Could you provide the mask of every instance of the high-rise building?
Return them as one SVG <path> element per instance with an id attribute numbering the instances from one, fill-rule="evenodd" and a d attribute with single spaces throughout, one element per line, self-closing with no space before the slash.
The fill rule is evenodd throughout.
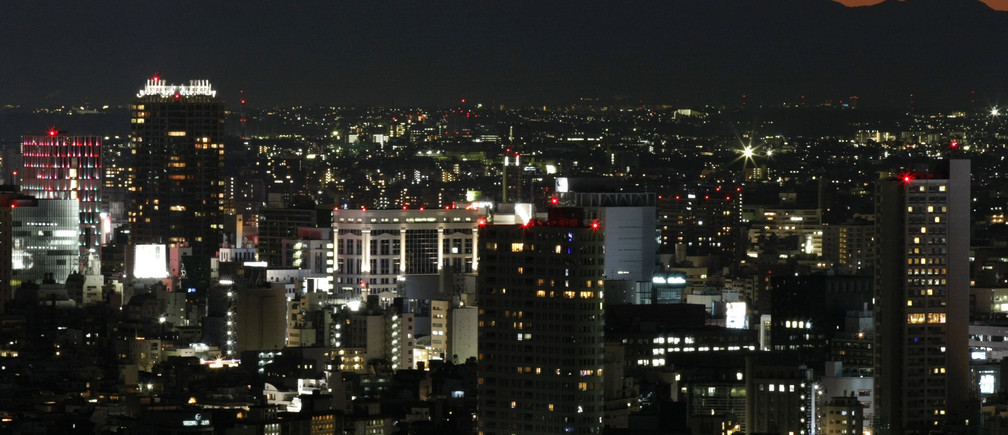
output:
<path id="1" fill-rule="evenodd" d="M 132 105 L 132 147 L 135 173 L 130 212 L 131 236 L 133 243 L 158 243 L 192 247 L 194 256 L 212 256 L 222 241 L 222 231 L 225 187 L 222 172 L 224 157 L 224 106 L 207 80 L 193 80 L 187 85 L 172 85 L 154 76 L 138 93 L 136 102 Z"/>
<path id="2" fill-rule="evenodd" d="M 80 272 L 85 269 L 91 254 L 98 255 L 100 242 L 100 215 L 102 211 L 100 190 L 102 186 L 102 155 L 100 138 L 93 136 L 66 136 L 55 130 L 51 130 L 45 135 L 23 136 L 22 147 L 23 168 L 21 174 L 22 192 L 40 199 L 77 200 L 79 205 L 79 258 L 74 265 Z"/>
<path id="3" fill-rule="evenodd" d="M 951 160 L 937 163 L 926 171 L 906 173 L 898 176 L 884 175 L 876 184 L 875 360 L 874 381 L 877 431 L 892 433 L 937 433 L 962 430 L 969 419 L 970 375 L 968 361 L 970 190 L 970 162 L 966 160 Z"/>
<path id="4" fill-rule="evenodd" d="M 559 433 L 600 433 L 603 425 L 604 391 L 602 380 L 604 354 L 603 331 L 603 234 L 596 222 L 583 219 L 583 210 L 554 208 L 548 221 L 531 221 L 525 225 L 495 225 L 483 227 L 480 232 L 478 359 L 478 430 L 480 434 Z"/>

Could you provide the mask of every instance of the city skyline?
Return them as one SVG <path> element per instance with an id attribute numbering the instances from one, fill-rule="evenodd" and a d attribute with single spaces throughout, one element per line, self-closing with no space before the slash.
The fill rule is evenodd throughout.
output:
<path id="1" fill-rule="evenodd" d="M 1008 0 L 674 0 L 667 2 L 331 2 L 327 0 L 102 4 L 39 1 L 0 12 L 0 61 L 0 161 L 0 404 L 0 433 L 449 434 L 847 434 L 1008 433 L 1008 338 L 1007 101 Z"/>

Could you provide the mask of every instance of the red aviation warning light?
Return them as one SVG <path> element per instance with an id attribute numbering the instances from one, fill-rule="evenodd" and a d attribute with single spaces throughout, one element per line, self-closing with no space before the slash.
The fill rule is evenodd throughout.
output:
<path id="1" fill-rule="evenodd" d="M 599 227 L 599 222 L 597 221 L 593 221 L 591 225 L 591 226 L 593 230 L 597 230 Z"/>
<path id="2" fill-rule="evenodd" d="M 481 226 L 485 226 L 487 223 L 486 219 L 484 217 L 480 217 L 478 220 L 478 225 Z"/>
<path id="3" fill-rule="evenodd" d="M 958 148 L 959 144 L 957 140 L 952 140 L 950 144 L 950 148 L 954 150 Z"/>
<path id="4" fill-rule="evenodd" d="M 913 175 L 909 173 L 906 173 L 900 176 L 900 178 L 903 183 L 908 183 L 914 180 L 914 179 Z"/>
<path id="5" fill-rule="evenodd" d="M 552 197 L 551 200 L 551 204 L 554 206 L 558 205 L 559 200 L 558 199 L 557 197 Z"/>
<path id="6" fill-rule="evenodd" d="M 49 136 L 52 137 L 56 136 L 58 133 L 58 131 L 54 129 L 50 129 L 48 132 Z"/>

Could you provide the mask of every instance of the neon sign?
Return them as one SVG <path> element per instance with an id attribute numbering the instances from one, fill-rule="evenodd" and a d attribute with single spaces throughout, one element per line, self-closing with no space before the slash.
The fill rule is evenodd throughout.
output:
<path id="1" fill-rule="evenodd" d="M 208 80 L 190 80 L 189 85 L 174 85 L 168 84 L 157 76 L 146 81 L 145 87 L 136 94 L 138 98 L 146 96 L 157 96 L 165 98 L 175 97 L 202 96 L 216 96 L 216 92 Z"/>

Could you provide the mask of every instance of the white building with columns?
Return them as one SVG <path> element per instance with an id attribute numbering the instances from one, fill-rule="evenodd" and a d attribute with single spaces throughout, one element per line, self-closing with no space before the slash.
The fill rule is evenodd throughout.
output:
<path id="1" fill-rule="evenodd" d="M 477 234 L 480 221 L 479 211 L 463 209 L 393 210 L 336 209 L 333 213 L 334 286 L 336 291 L 352 292 L 363 295 L 397 291 L 399 277 L 410 275 L 439 274 L 445 268 L 461 273 L 474 273 L 477 269 Z"/>

